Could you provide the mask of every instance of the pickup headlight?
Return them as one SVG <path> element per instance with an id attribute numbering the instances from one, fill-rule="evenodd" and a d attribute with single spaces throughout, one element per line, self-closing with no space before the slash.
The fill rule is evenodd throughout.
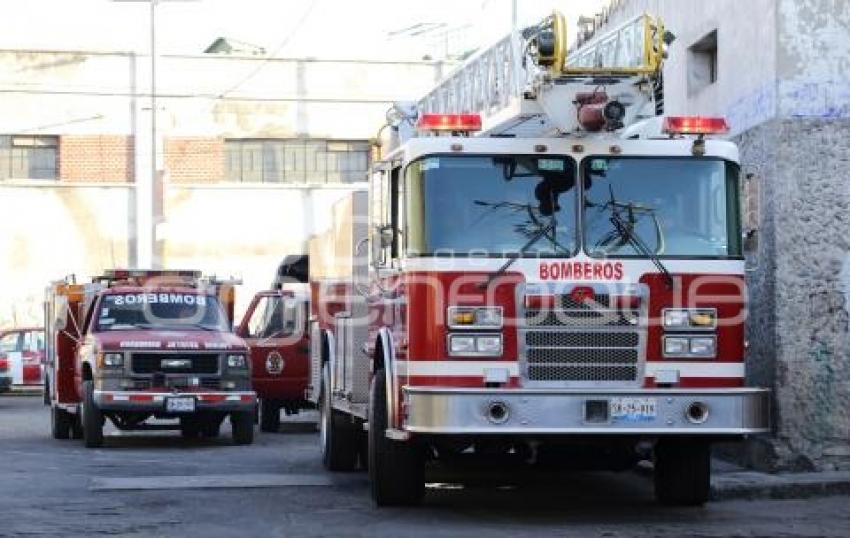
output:
<path id="1" fill-rule="evenodd" d="M 716 337 L 712 336 L 665 336 L 663 343 L 664 356 L 668 358 L 716 358 Z"/>
<path id="2" fill-rule="evenodd" d="M 502 335 L 478 335 L 450 334 L 448 338 L 449 356 L 500 356 L 502 353 Z"/>
<path id="3" fill-rule="evenodd" d="M 664 309 L 662 314 L 663 318 L 663 328 L 670 331 L 683 330 L 715 330 L 717 323 L 717 313 L 716 309 L 710 308 L 701 308 L 697 309 Z"/>
<path id="4" fill-rule="evenodd" d="M 119 368 L 123 367 L 124 361 L 124 357 L 123 353 L 103 353 L 98 356 L 99 360 L 97 365 L 102 368 Z"/>
<path id="5" fill-rule="evenodd" d="M 502 307 L 448 307 L 448 324 L 451 329 L 498 329 L 502 327 L 503 323 L 503 311 Z"/>
<path id="6" fill-rule="evenodd" d="M 247 367 L 247 360 L 245 355 L 233 354 L 227 356 L 226 361 L 228 368 L 239 369 L 243 369 Z"/>

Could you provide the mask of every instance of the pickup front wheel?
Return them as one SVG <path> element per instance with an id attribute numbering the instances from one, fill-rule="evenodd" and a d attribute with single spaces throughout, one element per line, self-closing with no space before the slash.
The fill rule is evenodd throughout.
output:
<path id="1" fill-rule="evenodd" d="M 104 418 L 102 413 L 96 405 L 94 401 L 93 388 L 93 381 L 89 380 L 83 382 L 82 422 L 84 443 L 87 448 L 96 448 L 102 446 L 104 441 L 103 429 L 104 425 Z"/>
<path id="2" fill-rule="evenodd" d="M 236 445 L 247 445 L 252 444 L 254 436 L 254 411 L 242 412 L 235 412 L 231 413 L 230 418 L 232 429 L 232 436 L 233 440 Z"/>

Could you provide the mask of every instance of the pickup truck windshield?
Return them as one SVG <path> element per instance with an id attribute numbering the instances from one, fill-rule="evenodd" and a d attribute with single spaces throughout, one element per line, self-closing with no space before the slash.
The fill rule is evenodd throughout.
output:
<path id="1" fill-rule="evenodd" d="M 128 293 L 105 295 L 101 300 L 96 320 L 95 331 L 148 329 L 228 331 L 228 323 L 216 296 L 187 293 Z"/>
<path id="2" fill-rule="evenodd" d="M 413 162 L 407 170 L 405 201 L 408 213 L 406 234 L 408 252 L 412 255 L 462 256 L 471 255 L 498 257 L 509 256 L 535 257 L 542 256 L 571 256 L 577 251 L 576 215 L 576 166 L 570 158 L 555 156 L 432 156 Z"/>
<path id="3" fill-rule="evenodd" d="M 702 257 L 728 258 L 741 256 L 738 180 L 738 166 L 719 160 L 684 158 L 650 158 L 606 157 L 588 159 L 582 168 L 585 180 L 584 201 L 584 245 L 589 255 L 599 257 L 613 256 Z M 629 236 L 637 237 L 646 247 L 647 252 L 640 252 Z"/>

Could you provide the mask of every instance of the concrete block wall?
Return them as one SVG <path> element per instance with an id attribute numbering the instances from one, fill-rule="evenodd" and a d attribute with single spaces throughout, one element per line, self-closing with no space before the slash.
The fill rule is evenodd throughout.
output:
<path id="1" fill-rule="evenodd" d="M 171 183 L 207 183 L 221 181 L 224 177 L 224 139 L 220 137 L 166 137 L 163 142 L 164 150 L 164 161 L 167 179 Z"/>
<path id="2" fill-rule="evenodd" d="M 58 173 L 60 181 L 95 182 L 132 182 L 134 174 L 134 140 L 133 136 L 117 135 L 64 135 L 59 137 Z"/>

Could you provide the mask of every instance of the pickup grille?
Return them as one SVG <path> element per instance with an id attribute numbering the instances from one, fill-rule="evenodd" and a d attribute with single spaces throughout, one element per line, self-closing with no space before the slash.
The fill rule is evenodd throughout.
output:
<path id="1" fill-rule="evenodd" d="M 521 342 L 524 346 L 525 376 L 530 383 L 553 383 L 584 384 L 593 385 L 599 382 L 628 385 L 638 382 L 641 372 L 641 313 L 640 304 L 630 304 L 626 306 L 613 306 L 608 294 L 595 294 L 592 301 L 577 301 L 567 294 L 556 296 L 553 302 L 545 307 L 525 309 L 524 324 L 520 332 Z"/>
<path id="2" fill-rule="evenodd" d="M 153 374 L 158 372 L 165 374 L 216 374 L 219 370 L 219 355 L 214 353 L 134 353 L 131 358 L 131 369 L 134 374 Z M 172 364 L 167 363 L 172 360 Z"/>

